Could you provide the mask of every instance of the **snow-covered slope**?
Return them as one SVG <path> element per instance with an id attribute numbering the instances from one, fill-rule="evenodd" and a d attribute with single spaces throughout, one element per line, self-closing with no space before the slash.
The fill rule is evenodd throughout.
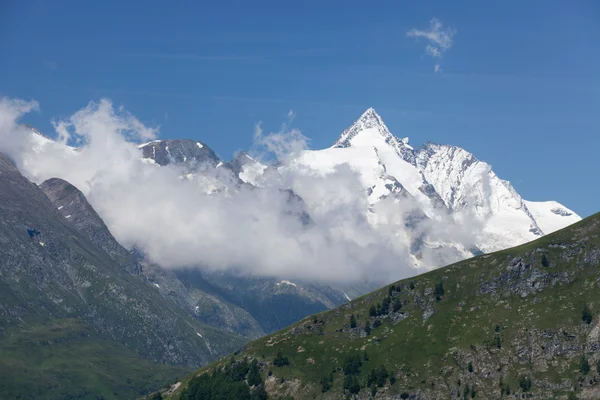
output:
<path id="1" fill-rule="evenodd" d="M 488 164 L 477 159 L 469 151 L 453 146 L 428 143 L 416 151 L 416 163 L 429 183 L 431 183 L 456 219 L 477 226 L 481 229 L 481 236 L 477 246 L 484 251 L 493 251 L 533 240 L 545 233 L 531 214 L 522 198 L 514 189 L 510 183 L 497 177 Z"/>
<path id="2" fill-rule="evenodd" d="M 525 204 L 533 217 L 544 234 L 548 234 L 580 220 L 581 218 L 576 213 L 557 202 L 553 201 L 535 202 L 529 201 L 525 201 Z"/>
<path id="3" fill-rule="evenodd" d="M 578 215 L 556 202 L 529 202 L 522 199 L 509 182 L 501 179 L 492 171 L 490 165 L 477 159 L 474 155 L 463 149 L 454 146 L 429 143 L 416 150 L 411 147 L 407 138 L 400 139 L 392 135 L 379 115 L 371 107 L 351 127 L 344 131 L 332 147 L 324 150 L 305 151 L 288 166 L 284 167 L 326 176 L 345 164 L 358 174 L 363 188 L 369 196 L 370 212 L 377 210 L 374 206 L 392 194 L 402 192 L 416 202 L 418 207 L 429 220 L 454 225 L 472 233 L 475 247 L 485 252 L 494 251 L 527 242 L 580 220 Z M 436 244 L 445 247 L 461 248 L 465 243 L 449 243 L 446 239 Z M 377 216 L 370 219 L 389 226 L 389 219 Z"/>

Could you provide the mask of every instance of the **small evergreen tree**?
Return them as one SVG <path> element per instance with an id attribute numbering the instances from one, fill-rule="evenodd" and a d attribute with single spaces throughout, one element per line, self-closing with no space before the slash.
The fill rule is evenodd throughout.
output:
<path id="1" fill-rule="evenodd" d="M 391 303 L 391 297 L 388 296 L 383 299 L 381 306 L 381 311 L 380 315 L 387 315 L 389 312 L 389 307 Z"/>
<path id="2" fill-rule="evenodd" d="M 373 368 L 370 372 L 367 378 L 367 386 L 370 386 L 377 382 L 377 372 L 375 368 Z"/>
<path id="3" fill-rule="evenodd" d="M 363 353 L 363 359 L 365 362 L 369 360 L 369 357 L 367 351 L 366 353 L 366 349 Z"/>
<path id="4" fill-rule="evenodd" d="M 436 297 L 436 301 L 440 301 L 443 296 L 445 292 L 442 281 L 440 281 L 440 282 L 436 284 L 434 290 L 434 294 Z"/>
<path id="5" fill-rule="evenodd" d="M 273 362 L 274 365 L 280 367 L 287 365 L 289 365 L 289 360 L 287 356 L 283 356 L 283 354 L 280 350 L 277 354 L 277 355 Z"/>
<path id="6" fill-rule="evenodd" d="M 588 374 L 590 370 L 590 366 L 588 361 L 586 357 L 584 356 L 582 356 L 580 362 L 580 370 L 584 376 Z"/>
<path id="7" fill-rule="evenodd" d="M 356 318 L 355 317 L 353 313 L 350 318 L 350 327 L 352 328 L 356 328 L 357 324 Z"/>
<path id="8" fill-rule="evenodd" d="M 411 281 L 409 285 L 409 287 L 412 291 L 415 287 L 414 281 Z"/>
<path id="9" fill-rule="evenodd" d="M 369 310 L 369 314 L 372 318 L 373 317 L 377 316 L 377 310 L 375 306 L 373 305 L 372 305 Z"/>
<path id="10" fill-rule="evenodd" d="M 373 324 L 373 328 L 378 328 L 382 324 L 381 320 L 377 319 L 376 319 Z"/>
<path id="11" fill-rule="evenodd" d="M 390 374 L 389 379 L 390 385 L 394 385 L 396 381 L 396 375 L 395 371 L 391 370 L 389 376 Z"/>
<path id="12" fill-rule="evenodd" d="M 389 375 L 387 369 L 384 367 L 386 366 L 381 366 L 378 372 L 377 373 L 377 386 L 382 387 L 384 386 L 386 382 Z"/>
<path id="13" fill-rule="evenodd" d="M 250 365 L 249 371 L 247 377 L 247 381 L 249 386 L 257 386 L 262 384 L 263 382 L 258 366 L 258 362 L 255 358 Z"/>
<path id="14" fill-rule="evenodd" d="M 527 377 L 528 376 L 524 376 L 520 378 L 519 385 L 524 393 L 530 391 L 532 384 L 531 378 Z"/>
<path id="15" fill-rule="evenodd" d="M 371 327 L 369 322 L 368 320 L 365 324 L 365 330 L 367 335 L 370 335 L 371 333 Z"/>
<path id="16" fill-rule="evenodd" d="M 400 299 L 395 299 L 392 306 L 393 312 L 398 312 L 402 307 L 402 303 Z"/>
<path id="17" fill-rule="evenodd" d="M 590 309 L 589 308 L 588 304 L 584 304 L 584 306 L 582 312 L 582 321 L 586 323 L 586 324 L 590 324 L 592 321 L 592 314 Z"/>
<path id="18" fill-rule="evenodd" d="M 355 375 L 359 374 L 360 370 L 360 368 L 362 365 L 361 357 L 357 354 L 352 354 L 354 355 L 349 355 L 345 357 L 343 370 L 345 375 Z"/>
<path id="19" fill-rule="evenodd" d="M 541 259 L 541 263 L 543 267 L 549 267 L 549 261 L 546 255 L 544 254 L 543 254 Z"/>
<path id="20" fill-rule="evenodd" d="M 468 365 L 468 372 L 471 373 L 473 372 L 473 366 L 472 362 L 469 362 Z"/>

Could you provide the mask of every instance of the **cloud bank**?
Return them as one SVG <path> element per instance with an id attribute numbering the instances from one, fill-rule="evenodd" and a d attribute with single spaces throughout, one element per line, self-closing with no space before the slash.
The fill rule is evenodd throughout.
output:
<path id="1" fill-rule="evenodd" d="M 370 219 L 368 198 L 357 174 L 345 164 L 324 176 L 309 170 L 280 168 L 281 173 L 258 188 L 247 185 L 235 186 L 222 178 L 223 170 L 185 180 L 186 171 L 175 165 L 160 166 L 142 161 L 138 142 L 156 139 L 159 128 L 149 128 L 122 108 L 115 108 L 108 99 L 92 102 L 69 118 L 55 123 L 58 140 L 52 141 L 35 134 L 18 123 L 21 116 L 37 108 L 37 103 L 3 99 L 0 103 L 0 152 L 7 153 L 17 164 L 24 175 L 38 184 L 51 177 L 59 177 L 72 183 L 82 191 L 118 240 L 127 247 L 137 247 L 163 267 L 195 267 L 222 270 L 233 269 L 246 274 L 310 280 L 344 282 L 366 281 L 387 282 L 417 273 L 411 253 L 411 237 L 427 237 L 432 241 L 456 240 L 462 235 L 466 247 L 473 241 L 472 233 L 449 227 L 448 221 L 427 221 L 407 229 L 407 223 L 414 215 L 416 204 L 409 198 L 387 199 L 376 204 L 376 215 L 386 217 L 386 224 L 375 227 Z M 283 166 L 306 148 L 308 139 L 300 132 L 284 124 L 280 132 L 265 135 L 258 125 L 255 135 L 257 146 L 274 153 Z M 462 258 L 453 248 L 429 252 L 425 247 L 421 254 L 424 264 L 433 267 Z M 302 200 L 292 197 L 288 189 L 292 189 Z M 300 217 L 307 213 L 311 217 L 309 222 Z M 69 147 L 67 143 L 77 143 L 77 148 Z"/>

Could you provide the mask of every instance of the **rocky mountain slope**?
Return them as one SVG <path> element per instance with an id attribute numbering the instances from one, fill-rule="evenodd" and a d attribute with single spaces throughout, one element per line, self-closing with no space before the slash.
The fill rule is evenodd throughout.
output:
<path id="1" fill-rule="evenodd" d="M 237 390 L 255 398 L 334 399 L 345 398 L 368 399 L 474 399 L 532 398 L 539 399 L 594 399 L 600 397 L 600 290 L 600 213 L 578 223 L 521 246 L 480 256 L 392 284 L 337 308 L 308 317 L 287 328 L 246 345 L 243 350 L 197 372 L 162 394 L 167 398 L 196 399 L 200 393 L 211 393 L 211 382 L 219 381 L 223 390 Z"/>
<path id="2" fill-rule="evenodd" d="M 245 341 L 241 336 L 216 329 L 191 318 L 172 301 L 161 296 L 153 286 L 136 275 L 139 270 L 135 261 L 116 242 L 77 189 L 62 180 L 47 181 L 43 186 L 53 200 L 64 205 L 56 207 L 39 187 L 24 178 L 9 159 L 0 154 L 0 326 L 0 351 L 3 356 L 3 383 L 0 387 L 0 397 L 11 397 L 40 389 L 39 397 L 57 398 L 92 387 L 100 392 L 86 394 L 90 396 L 100 393 L 106 398 L 115 397 L 114 389 L 118 387 L 131 395 L 154 381 L 153 365 L 168 364 L 182 366 L 172 369 L 156 366 L 155 372 L 167 378 L 190 367 L 202 365 L 235 348 Z M 121 354 L 114 361 L 129 357 L 133 373 L 117 376 L 100 374 L 107 367 L 96 366 L 88 370 L 73 368 L 77 354 L 88 355 L 100 363 L 112 363 L 110 355 Z M 30 385 L 24 393 L 19 388 L 28 381 Z M 92 370 L 98 371 L 99 375 L 92 378 Z"/>

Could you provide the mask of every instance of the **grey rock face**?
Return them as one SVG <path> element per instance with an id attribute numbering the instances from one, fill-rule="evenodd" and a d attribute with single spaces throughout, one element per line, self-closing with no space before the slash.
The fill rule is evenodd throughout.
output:
<path id="1" fill-rule="evenodd" d="M 68 182 L 58 178 L 51 178 L 42 183 L 40 187 L 64 218 L 68 220 L 76 229 L 90 240 L 90 241 L 110 255 L 114 259 L 118 259 L 124 257 L 130 257 L 130 252 L 118 243 L 100 217 L 88 202 L 82 192 Z"/>
<path id="2" fill-rule="evenodd" d="M 194 168 L 209 167 L 214 168 L 221 161 L 211 148 L 198 141 L 192 140 L 158 140 L 146 144 L 141 147 L 144 158 L 149 158 L 154 160 L 157 164 L 162 166 L 170 164 L 184 164 L 196 167 Z"/>
<path id="3" fill-rule="evenodd" d="M 6 327 L 24 320 L 33 321 L 50 321 L 55 318 L 79 318 L 93 326 L 99 333 L 128 347 L 147 358 L 158 362 L 194 366 L 202 365 L 234 349 L 244 341 L 239 337 L 201 324 L 189 317 L 171 301 L 164 298 L 147 284 L 118 265 L 111 256 L 82 234 L 57 208 L 36 185 L 26 180 L 5 156 L 0 155 L 0 280 L 1 326 Z M 46 188 L 50 193 L 62 193 L 58 188 L 68 188 L 55 199 L 70 198 L 74 202 L 68 207 L 79 208 L 82 214 L 78 227 L 91 230 L 92 225 L 83 216 L 91 212 L 78 194 L 66 183 L 56 181 L 47 183 Z M 110 236 L 97 241 L 117 254 L 122 251 L 110 244 Z"/>

